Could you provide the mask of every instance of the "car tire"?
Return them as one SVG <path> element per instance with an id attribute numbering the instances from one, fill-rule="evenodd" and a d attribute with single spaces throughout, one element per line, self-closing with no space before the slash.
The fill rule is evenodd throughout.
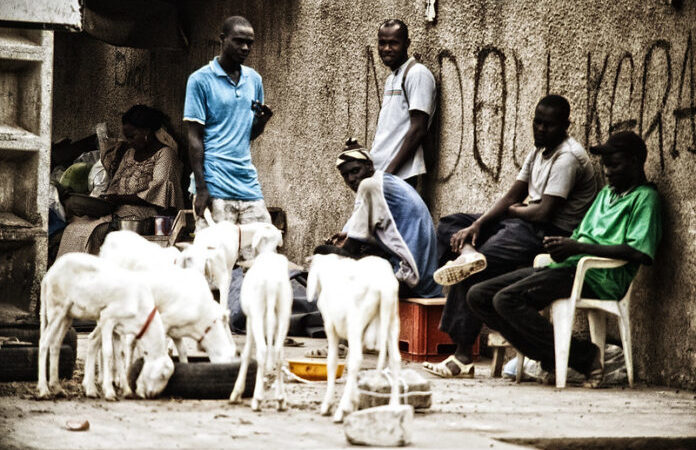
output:
<path id="1" fill-rule="evenodd" d="M 11 337 L 16 337 L 19 341 L 30 342 L 38 346 L 40 337 L 40 332 L 38 324 L 14 324 L 12 325 L 0 325 L 0 336 Z M 76 354 L 77 344 L 77 334 L 75 328 L 70 328 L 64 337 L 62 345 L 68 345 L 73 349 L 73 353 Z"/>
<path id="2" fill-rule="evenodd" d="M 39 350 L 38 346 L 29 345 L 25 346 L 5 345 L 0 348 L 0 382 L 13 381 L 37 381 L 38 377 L 38 358 Z M 72 378 L 75 364 L 75 354 L 71 346 L 63 344 L 60 349 L 59 370 L 59 378 L 68 379 Z M 47 357 L 47 373 L 49 373 L 49 368 L 50 364 Z"/>
<path id="3" fill-rule="evenodd" d="M 239 372 L 240 362 L 236 361 L 232 363 L 191 362 L 185 363 L 175 362 L 175 370 L 166 387 L 159 397 L 178 397 L 190 399 L 227 399 L 231 394 Z M 246 377 L 245 390 L 242 397 L 246 398 L 252 396 L 255 385 L 257 366 L 256 361 L 252 359 Z M 135 382 L 143 366 L 143 360 L 140 358 L 133 363 L 129 372 L 129 383 L 135 393 Z"/>

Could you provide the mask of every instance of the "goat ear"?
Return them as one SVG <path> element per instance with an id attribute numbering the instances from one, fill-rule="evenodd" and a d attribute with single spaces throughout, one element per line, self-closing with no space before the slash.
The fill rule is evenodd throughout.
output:
<path id="1" fill-rule="evenodd" d="M 210 226 L 211 226 L 215 225 L 215 221 L 213 220 L 211 212 L 209 208 L 206 208 L 204 211 L 204 218 L 208 224 Z"/>
<path id="2" fill-rule="evenodd" d="M 251 249 L 252 247 L 252 252 L 254 257 L 258 255 L 258 250 L 264 241 L 266 241 L 266 235 L 265 237 L 263 233 L 255 233 L 252 238 Z"/>

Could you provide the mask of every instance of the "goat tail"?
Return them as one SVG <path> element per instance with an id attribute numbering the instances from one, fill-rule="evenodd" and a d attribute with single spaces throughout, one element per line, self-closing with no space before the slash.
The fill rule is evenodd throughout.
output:
<path id="1" fill-rule="evenodd" d="M 213 220 L 212 215 L 209 208 L 206 207 L 204 210 L 204 217 L 209 226 L 211 226 L 215 225 L 215 221 Z"/>

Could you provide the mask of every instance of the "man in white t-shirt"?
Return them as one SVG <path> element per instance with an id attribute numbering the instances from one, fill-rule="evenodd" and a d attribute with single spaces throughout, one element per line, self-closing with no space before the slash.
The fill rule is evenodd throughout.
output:
<path id="1" fill-rule="evenodd" d="M 384 94 L 375 136 L 370 153 L 375 169 L 396 175 L 415 187 L 418 176 L 426 172 L 422 144 L 435 111 L 436 88 L 434 76 L 425 66 L 408 57 L 409 38 L 407 24 L 397 19 L 386 20 L 378 29 L 378 51 L 382 62 L 392 70 L 385 83 Z"/>
<path id="2" fill-rule="evenodd" d="M 451 285 L 441 319 L 440 329 L 448 333 L 457 347 L 454 354 L 440 364 L 424 363 L 425 369 L 441 377 L 461 377 L 473 375 L 471 349 L 483 323 L 469 308 L 465 299 L 470 287 L 477 283 L 496 277 L 525 265 L 531 265 L 536 254 L 544 252 L 543 237 L 549 235 L 568 236 L 581 220 L 594 199 L 597 189 L 594 170 L 588 155 L 579 143 L 567 135 L 570 109 L 568 101 L 563 96 L 549 95 L 540 100 L 536 108 L 533 123 L 534 149 L 530 151 L 514 184 L 485 214 L 454 214 L 441 218 L 437 230 L 440 264 L 447 263 L 433 274 L 435 281 L 444 285 Z"/>

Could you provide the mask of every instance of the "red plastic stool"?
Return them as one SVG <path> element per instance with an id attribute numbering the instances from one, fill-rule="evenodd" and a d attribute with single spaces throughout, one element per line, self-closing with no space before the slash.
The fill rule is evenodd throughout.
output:
<path id="1" fill-rule="evenodd" d="M 399 346 L 403 360 L 420 362 L 424 361 L 437 362 L 441 361 L 454 352 L 456 348 L 448 334 L 439 330 L 439 325 L 446 298 L 401 298 L 399 304 L 400 328 Z M 472 357 L 477 361 L 479 354 L 479 337 L 472 348 Z"/>
<path id="2" fill-rule="evenodd" d="M 402 358 L 406 360 L 419 362 L 426 361 L 439 362 L 454 352 L 454 345 L 448 334 L 439 330 L 439 324 L 446 298 L 402 298 L 399 303 L 400 329 L 399 346 Z"/>

